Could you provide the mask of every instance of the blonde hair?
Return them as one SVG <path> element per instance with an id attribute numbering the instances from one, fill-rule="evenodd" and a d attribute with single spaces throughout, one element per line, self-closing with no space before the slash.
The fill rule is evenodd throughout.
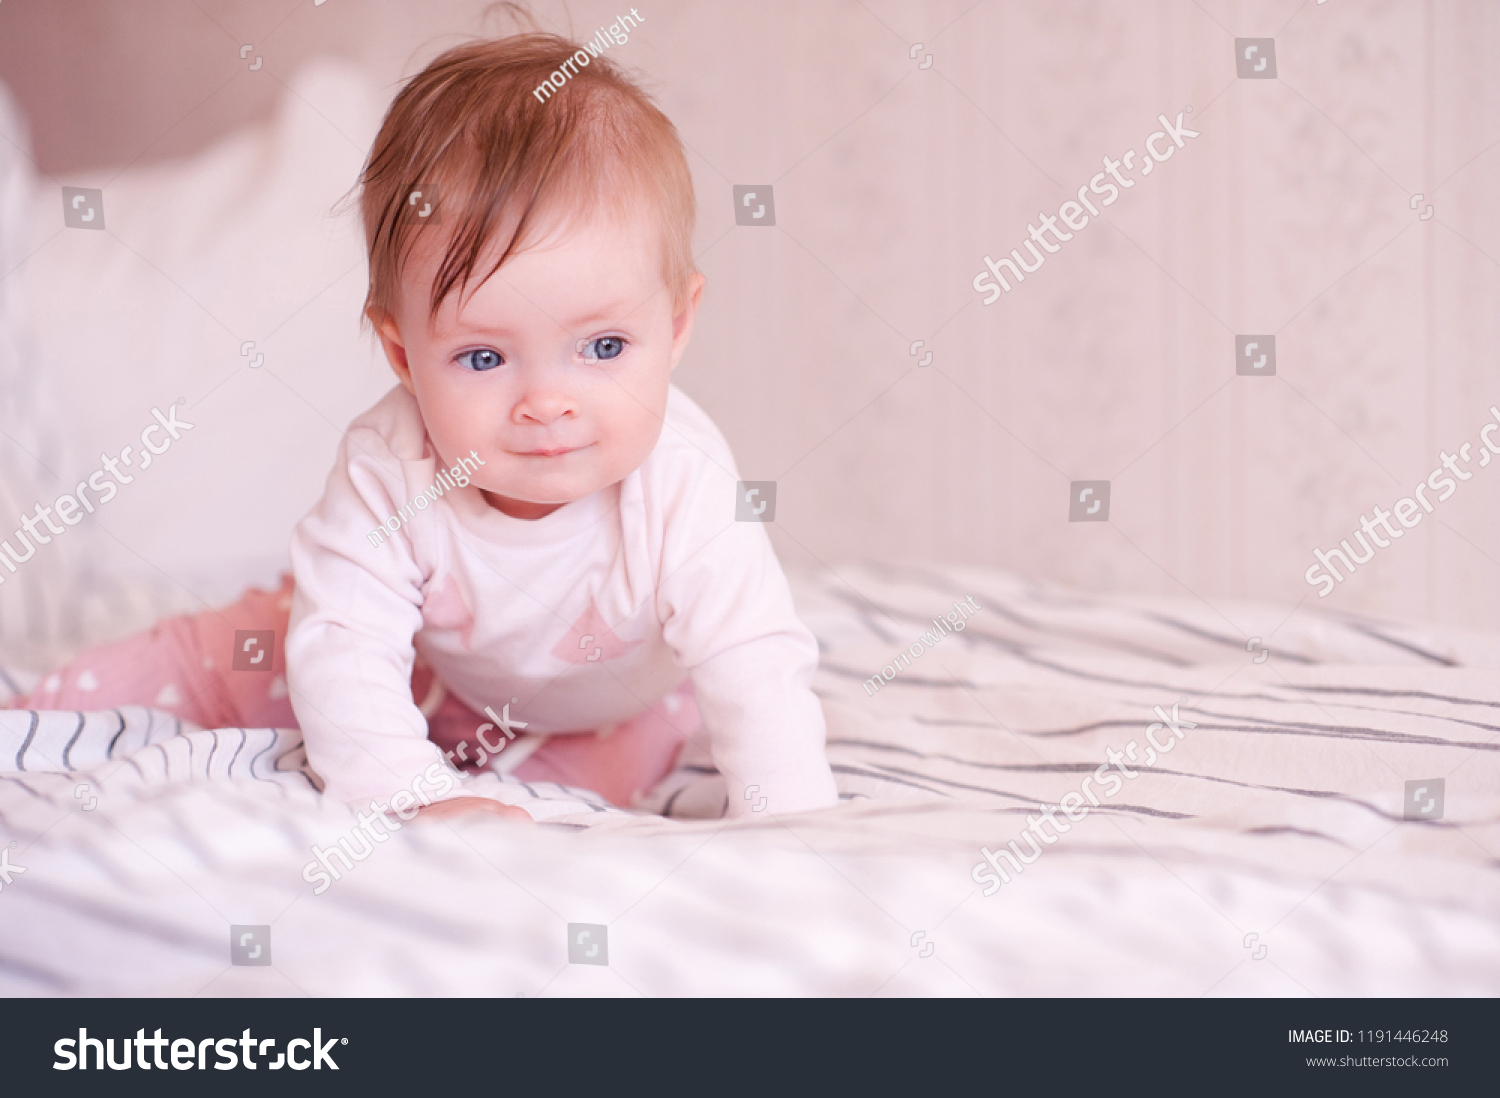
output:
<path id="1" fill-rule="evenodd" d="M 431 318 L 454 288 L 468 285 L 483 254 L 508 224 L 510 234 L 498 262 L 476 282 L 476 288 L 514 254 L 537 242 L 534 238 L 542 226 L 569 223 L 600 208 L 623 218 L 633 210 L 632 199 L 655 209 L 663 230 L 663 279 L 680 307 L 695 266 L 691 250 L 695 208 L 692 180 L 676 129 L 650 98 L 603 55 L 592 57 L 545 100 L 532 93 L 581 48 L 554 34 L 530 33 L 466 44 L 444 52 L 404 86 L 389 107 L 358 182 L 370 277 L 364 312 L 366 324 L 395 315 L 402 272 L 422 229 L 446 233 L 446 247 L 427 302 Z M 422 220 L 408 197 L 421 185 L 438 185 L 438 218 Z"/>

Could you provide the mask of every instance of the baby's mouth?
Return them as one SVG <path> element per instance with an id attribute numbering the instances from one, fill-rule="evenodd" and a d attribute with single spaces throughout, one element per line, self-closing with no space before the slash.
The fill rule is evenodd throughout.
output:
<path id="1" fill-rule="evenodd" d="M 593 444 L 586 444 L 582 446 L 569 447 L 537 448 L 524 451 L 510 451 L 514 456 L 544 458 L 558 457 L 585 449 Z"/>

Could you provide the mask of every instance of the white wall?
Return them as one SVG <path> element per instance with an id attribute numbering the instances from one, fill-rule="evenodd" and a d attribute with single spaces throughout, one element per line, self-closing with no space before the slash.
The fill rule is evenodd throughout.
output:
<path id="1" fill-rule="evenodd" d="M 734 4 L 653 1 L 619 59 L 639 69 L 686 140 L 700 200 L 698 251 L 709 286 L 679 383 L 711 412 L 735 445 L 744 478 L 779 481 L 776 544 L 792 568 L 861 558 L 980 563 L 1099 589 L 1190 593 L 1207 600 L 1320 601 L 1303 579 L 1313 549 L 1350 536 L 1362 511 L 1391 504 L 1478 430 L 1500 398 L 1495 304 L 1500 246 L 1492 182 L 1500 165 L 1500 7 L 1488 2 L 1123 0 L 1073 2 Z M 396 80 L 481 23 L 478 3 L 175 4 L 50 6 L 19 0 L 0 9 L 0 75 L 29 111 L 43 184 L 118 188 L 121 226 L 141 226 L 141 239 L 41 234 L 31 268 L 45 284 L 91 247 L 119 282 L 158 277 L 175 302 L 171 324 L 118 314 L 116 340 L 92 362 L 65 341 L 67 302 L 39 306 L 70 386 L 121 385 L 110 413 L 80 412 L 67 422 L 83 463 L 175 391 L 187 365 L 233 375 L 188 474 L 145 490 L 119 518 L 132 549 L 108 548 L 122 567 L 150 567 L 211 601 L 245 578 L 263 579 L 287 532 L 319 490 L 339 427 L 387 384 L 380 363 L 357 334 L 358 247 L 335 221 L 293 256 L 264 255 L 253 232 L 237 244 L 235 277 L 287 275 L 262 302 L 197 306 L 211 272 L 151 269 L 149 248 L 168 229 L 123 201 L 193 174 L 164 156 L 196 153 L 242 124 L 323 126 L 318 194 L 296 208 L 311 219 L 349 184 Z M 1319 605 L 1460 624 L 1489 625 L 1500 589 L 1500 472 L 1486 469 Z M 970 287 L 983 257 L 1017 248 L 1033 220 L 1190 103 L 1197 136 L 994 306 Z M 305 59 L 332 52 L 360 66 L 372 90 L 342 116 L 285 92 Z M 1114 483 L 1108 524 L 1067 522 L 1068 484 L 1088 478 Z M 1277 377 L 1235 377 L 1234 334 L 1276 333 Z M 735 228 L 731 186 L 774 183 L 776 227 Z M 1278 80 L 1236 79 L 1234 37 L 1276 37 Z M 295 315 L 272 339 L 286 384 L 238 370 L 237 346 Z M 110 380 L 111 361 L 155 361 L 162 352 L 179 364 L 146 382 Z M 243 439 L 317 438 L 320 461 L 271 444 L 248 470 Z M 71 50 L 95 92 L 62 91 L 53 58 Z M 584 39 L 616 8 L 578 2 L 572 22 Z M 266 67 L 247 74 L 235 43 L 256 43 Z M 924 369 L 907 350 L 919 338 L 935 357 Z M 179 547 L 187 540 L 204 568 L 192 577 Z M 560 27 L 561 7 L 537 4 L 544 25 Z M 209 198 L 196 193 L 181 202 L 208 215 Z"/>

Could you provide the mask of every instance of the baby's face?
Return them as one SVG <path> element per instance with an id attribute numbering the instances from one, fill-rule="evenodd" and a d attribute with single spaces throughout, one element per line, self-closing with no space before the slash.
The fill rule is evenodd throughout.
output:
<path id="1" fill-rule="evenodd" d="M 485 462 L 471 477 L 492 505 L 516 518 L 535 519 L 624 478 L 644 462 L 660 436 L 670 376 L 688 342 L 704 278 L 694 274 L 687 305 L 675 316 L 671 293 L 662 278 L 660 229 L 655 218 L 645 215 L 626 219 L 601 218 L 511 258 L 458 308 L 459 293 L 452 292 L 429 323 L 426 304 L 441 255 L 433 246 L 413 251 L 394 324 L 388 319 L 378 327 L 385 350 L 403 386 L 413 394 L 444 466 L 473 451 Z"/>

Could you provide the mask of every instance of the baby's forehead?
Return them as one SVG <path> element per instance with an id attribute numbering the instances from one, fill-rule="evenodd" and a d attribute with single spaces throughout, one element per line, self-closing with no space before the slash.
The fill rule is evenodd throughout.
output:
<path id="1" fill-rule="evenodd" d="M 500 296 L 522 296 L 541 289 L 566 289 L 568 315 L 554 318 L 569 327 L 615 314 L 639 304 L 643 293 L 664 282 L 662 262 L 667 247 L 660 213 L 646 203 L 636 202 L 619 209 L 600 206 L 545 218 L 528 227 L 498 270 L 494 268 L 516 228 L 514 215 L 494 233 L 479 255 L 467 284 L 455 283 L 428 324 L 436 334 L 467 326 Z M 429 307 L 433 285 L 455 246 L 456 227 L 443 234 L 421 234 L 401 272 L 401 298 L 408 307 Z M 501 287 L 485 292 L 498 278 Z"/>

